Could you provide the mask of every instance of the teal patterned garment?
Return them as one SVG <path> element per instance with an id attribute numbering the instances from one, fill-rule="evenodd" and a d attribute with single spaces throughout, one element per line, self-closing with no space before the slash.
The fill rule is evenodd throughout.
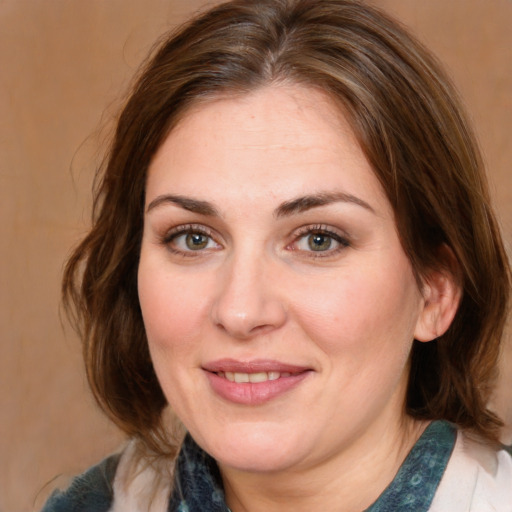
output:
<path id="1" fill-rule="evenodd" d="M 368 508 L 366 512 L 389 512 L 393 511 L 408 512 L 419 512 L 428 511 L 438 486 L 443 475 L 454 446 L 456 437 L 456 429 L 446 422 L 438 421 L 430 424 L 410 452 L 392 482 L 383 492 L 375 503 Z"/>
<path id="2" fill-rule="evenodd" d="M 97 465 L 92 467 L 86 472 L 75 478 L 67 490 L 63 492 L 55 491 L 50 497 L 44 506 L 41 512 L 108 512 L 113 500 L 113 489 L 112 485 L 120 458 L 120 454 L 116 454 L 107 458 Z"/>
<path id="3" fill-rule="evenodd" d="M 455 443 L 456 431 L 448 422 L 437 421 L 431 423 L 414 446 L 391 483 L 383 492 L 374 504 L 369 507 L 366 512 L 427 512 L 446 467 Z M 191 437 L 187 436 L 178 459 L 174 490 L 169 507 L 168 512 L 230 512 L 224 500 L 224 493 L 220 474 L 215 461 L 200 448 L 196 444 Z"/>
<path id="4" fill-rule="evenodd" d="M 438 421 L 430 424 L 412 449 L 392 482 L 383 492 L 374 504 L 369 507 L 366 512 L 426 512 L 429 508 L 444 472 L 455 443 L 456 431 L 448 422 Z M 168 507 L 168 512 L 229 512 L 225 500 L 221 476 L 216 462 L 197 445 L 191 437 L 187 436 L 179 455 L 177 462 L 173 492 Z M 108 512 L 114 500 L 112 484 L 119 460 L 119 454 L 109 458 L 75 479 L 67 491 L 54 493 L 43 508 L 43 512 Z"/>
<path id="5" fill-rule="evenodd" d="M 168 510 L 170 512 L 230 512 L 225 502 L 224 493 L 221 476 L 216 461 L 200 448 L 195 442 L 190 435 L 187 435 L 179 454 L 175 470 L 174 488 L 171 497 Z"/>

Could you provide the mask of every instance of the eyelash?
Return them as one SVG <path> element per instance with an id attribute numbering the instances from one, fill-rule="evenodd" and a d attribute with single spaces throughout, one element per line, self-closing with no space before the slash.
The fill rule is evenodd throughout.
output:
<path id="1" fill-rule="evenodd" d="M 173 247 L 172 243 L 176 241 L 179 237 L 187 235 L 199 235 L 207 237 L 216 244 L 219 245 L 212 235 L 212 231 L 201 225 L 195 224 L 186 224 L 174 228 L 165 233 L 165 234 L 162 238 L 161 243 L 167 247 L 170 252 L 177 255 L 185 257 L 197 257 L 201 250 L 184 250 Z"/>
<path id="2" fill-rule="evenodd" d="M 315 235 L 323 236 L 334 241 L 339 245 L 332 250 L 330 247 L 325 250 L 316 251 L 312 250 L 301 250 L 305 257 L 312 258 L 322 258 L 331 257 L 337 254 L 351 245 L 347 235 L 341 235 L 340 233 L 325 225 L 311 225 L 300 228 L 293 236 L 293 241 L 285 247 L 292 251 L 299 251 L 296 246 L 298 242 L 310 236 Z M 205 250 L 213 250 L 210 248 L 185 250 L 176 248 L 173 244 L 179 237 L 187 235 L 200 235 L 208 238 L 207 245 L 211 241 L 217 245 L 220 245 L 215 239 L 211 230 L 202 225 L 196 224 L 187 224 L 173 228 L 165 233 L 160 242 L 167 247 L 171 253 L 184 257 L 196 257 Z"/>
<path id="3" fill-rule="evenodd" d="M 347 235 L 343 235 L 326 225 L 316 225 L 312 226 L 305 226 L 299 229 L 297 233 L 295 234 L 293 242 L 287 247 L 292 247 L 292 250 L 298 250 L 293 248 L 301 240 L 313 235 L 320 235 L 328 238 L 340 245 L 333 249 L 328 248 L 326 251 L 316 251 L 312 250 L 308 251 L 303 251 L 309 258 L 324 258 L 331 257 L 351 246 L 350 242 Z"/>

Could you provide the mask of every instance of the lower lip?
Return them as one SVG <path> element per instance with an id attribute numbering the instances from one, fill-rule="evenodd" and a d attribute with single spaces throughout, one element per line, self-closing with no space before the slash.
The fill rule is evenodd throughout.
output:
<path id="1" fill-rule="evenodd" d="M 213 390 L 221 397 L 226 400 L 237 404 L 250 405 L 258 405 L 263 404 L 291 390 L 300 384 L 311 372 L 307 371 L 286 377 L 281 377 L 275 380 L 271 380 L 255 383 L 239 383 L 230 381 L 223 377 L 218 376 L 216 373 L 206 371 L 206 375 Z"/>

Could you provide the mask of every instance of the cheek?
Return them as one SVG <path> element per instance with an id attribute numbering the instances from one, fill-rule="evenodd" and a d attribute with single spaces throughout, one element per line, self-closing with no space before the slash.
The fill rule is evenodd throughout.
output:
<path id="1" fill-rule="evenodd" d="M 205 281 L 201 284 L 189 277 L 168 271 L 165 265 L 151 265 L 150 261 L 141 257 L 138 276 L 139 297 L 151 358 L 159 381 L 168 401 L 180 419 L 188 418 L 195 405 L 189 401 L 197 395 L 197 382 L 189 377 L 191 372 L 197 371 L 199 352 L 199 340 L 203 339 L 205 307 Z"/>
<path id="2" fill-rule="evenodd" d="M 186 353 L 201 334 L 205 312 L 206 283 L 191 279 L 183 275 L 175 275 L 169 272 L 163 272 L 141 258 L 138 276 L 138 282 L 139 298 L 146 331 L 151 352 L 157 354 L 165 353 L 171 360 L 171 355 L 182 352 Z"/>
<path id="3" fill-rule="evenodd" d="M 321 347 L 327 354 L 351 354 L 355 359 L 366 360 L 369 354 L 374 359 L 378 353 L 385 357 L 390 352 L 401 351 L 406 358 L 413 340 L 414 330 L 420 309 L 421 297 L 413 276 L 408 267 L 399 272 L 391 265 L 387 268 L 380 267 L 376 272 L 369 267 L 353 270 L 345 275 L 335 276 L 324 282 L 322 286 L 309 287 L 306 293 L 295 294 L 294 309 L 302 311 L 299 315 L 302 327 Z"/>

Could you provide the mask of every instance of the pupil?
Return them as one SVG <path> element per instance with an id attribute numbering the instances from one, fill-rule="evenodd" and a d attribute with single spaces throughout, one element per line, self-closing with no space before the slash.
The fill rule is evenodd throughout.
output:
<path id="1" fill-rule="evenodd" d="M 309 236 L 309 247 L 314 251 L 321 251 L 328 250 L 331 245 L 331 237 L 324 235 L 319 233 Z"/>
<path id="2" fill-rule="evenodd" d="M 186 238 L 186 244 L 189 249 L 196 250 L 206 247 L 207 243 L 207 237 L 201 234 L 195 233 L 191 233 L 193 234 L 188 234 Z"/>

